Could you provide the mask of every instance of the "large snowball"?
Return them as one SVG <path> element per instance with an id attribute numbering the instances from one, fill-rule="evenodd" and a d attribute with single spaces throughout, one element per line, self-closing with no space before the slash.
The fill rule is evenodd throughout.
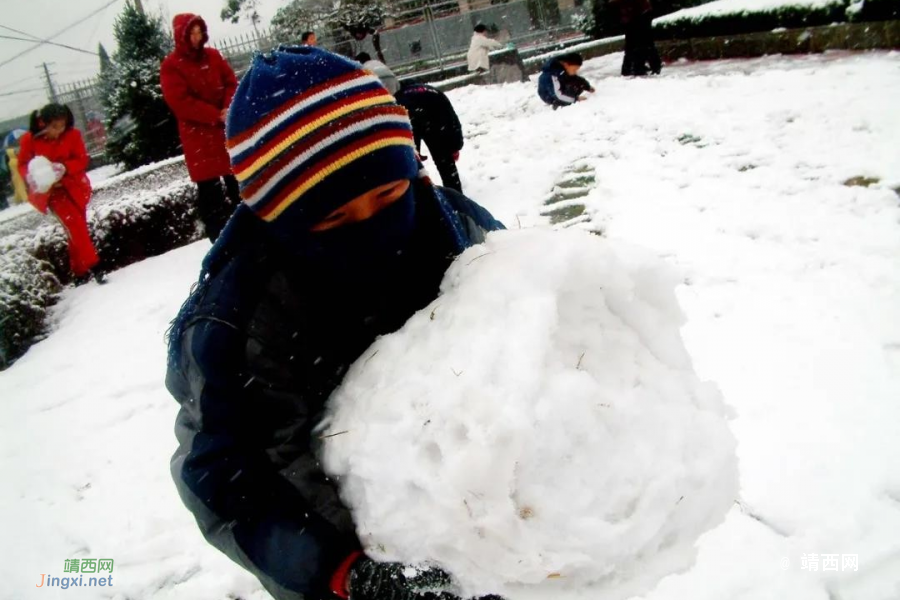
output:
<path id="1" fill-rule="evenodd" d="M 622 598 L 651 589 L 661 577 L 692 565 L 697 537 L 722 521 L 737 495 L 735 445 L 716 386 L 698 381 L 678 331 L 684 319 L 675 299 L 676 274 L 662 261 L 583 232 L 526 231 L 491 233 L 486 244 L 468 249 L 447 272 L 440 297 L 409 320 L 400 331 L 377 341 L 352 368 L 341 388 L 332 396 L 323 454 L 325 469 L 338 479 L 370 556 L 409 563 L 437 562 L 454 575 L 466 593 L 500 592 L 512 597 L 532 589 L 592 585 L 592 598 Z"/>

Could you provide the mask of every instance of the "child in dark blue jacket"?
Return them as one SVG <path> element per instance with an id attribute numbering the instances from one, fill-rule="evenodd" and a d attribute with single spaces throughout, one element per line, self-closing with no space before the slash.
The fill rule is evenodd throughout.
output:
<path id="1" fill-rule="evenodd" d="M 580 95 L 585 92 L 594 93 L 594 89 L 585 79 L 577 75 L 583 63 L 583 57 L 577 53 L 571 53 L 550 59 L 545 63 L 538 81 L 538 96 L 547 104 L 557 108 L 570 105 L 580 100 Z"/>
<path id="2" fill-rule="evenodd" d="M 375 76 L 350 61 L 315 47 L 302 45 L 257 56 L 237 89 L 227 122 L 227 147 L 243 201 L 204 261 L 200 281 L 183 306 L 170 331 L 166 387 L 181 405 L 175 428 L 179 446 L 170 463 L 176 487 L 207 541 L 256 576 L 276 600 L 320 600 L 351 597 L 355 600 L 454 600 L 448 575 L 434 568 L 420 573 L 396 563 L 377 563 L 364 555 L 351 516 L 316 458 L 320 438 L 314 432 L 330 394 L 340 385 L 349 368 L 377 337 L 392 332 L 437 297 L 444 271 L 464 248 L 482 242 L 487 232 L 504 227 L 483 208 L 457 192 L 435 186 L 421 176 L 410 119 Z"/>

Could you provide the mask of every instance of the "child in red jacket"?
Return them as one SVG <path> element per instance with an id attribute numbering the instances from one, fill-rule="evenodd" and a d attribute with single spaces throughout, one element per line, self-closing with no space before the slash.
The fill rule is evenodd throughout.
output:
<path id="1" fill-rule="evenodd" d="M 86 209 L 91 196 L 91 185 L 86 173 L 89 160 L 80 131 L 74 127 L 74 118 L 68 106 L 57 104 L 49 104 L 31 114 L 30 131 L 21 136 L 18 168 L 22 176 L 28 183 L 30 203 L 43 214 L 52 213 L 64 227 L 69 241 L 70 266 L 77 280 L 86 280 L 90 275 L 99 283 L 105 283 L 104 275 L 97 268 L 99 258 L 89 235 L 86 217 Z"/>

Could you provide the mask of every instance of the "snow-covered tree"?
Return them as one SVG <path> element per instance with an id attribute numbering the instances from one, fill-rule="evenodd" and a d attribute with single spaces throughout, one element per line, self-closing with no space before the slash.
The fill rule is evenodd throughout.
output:
<path id="1" fill-rule="evenodd" d="M 349 30 L 360 29 L 376 29 L 382 26 L 386 18 L 392 16 L 395 11 L 390 0 L 339 0 L 336 4 L 337 11 L 336 20 L 340 25 Z"/>
<path id="2" fill-rule="evenodd" d="M 129 1 L 113 26 L 118 47 L 108 68 L 100 72 L 101 98 L 107 118 L 108 142 L 106 147 L 108 156 L 115 162 L 123 163 L 129 169 L 177 155 L 180 151 L 176 120 L 163 99 L 159 75 L 161 61 L 174 45 L 165 31 L 160 17 L 139 12 Z"/>
<path id="3" fill-rule="evenodd" d="M 100 64 L 100 69 L 101 73 L 112 67 L 112 63 L 108 53 L 102 43 L 99 43 L 98 48 L 98 52 Z"/>
<path id="4" fill-rule="evenodd" d="M 220 18 L 224 21 L 229 21 L 232 23 L 238 23 L 242 18 L 251 22 L 254 29 L 258 33 L 257 26 L 260 21 L 260 17 L 258 12 L 259 0 L 226 0 L 223 8 L 220 14 Z"/>
<path id="5" fill-rule="evenodd" d="M 322 37 L 322 33 L 331 29 L 334 24 L 330 22 L 336 15 L 335 3 L 331 0 L 290 0 L 292 1 L 280 7 L 271 21 L 271 27 L 278 38 L 298 40 L 304 31 L 316 31 Z"/>

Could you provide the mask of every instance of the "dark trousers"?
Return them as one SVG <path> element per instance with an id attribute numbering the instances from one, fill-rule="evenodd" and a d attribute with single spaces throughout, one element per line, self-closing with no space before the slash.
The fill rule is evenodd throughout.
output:
<path id="1" fill-rule="evenodd" d="M 218 178 L 197 182 L 198 192 L 198 202 L 197 207 L 200 218 L 204 225 L 207 237 L 214 243 L 230 217 L 241 201 L 238 182 L 233 175 L 227 175 L 222 178 Z M 222 184 L 224 178 L 224 191 Z"/>
<path id="2" fill-rule="evenodd" d="M 416 134 L 415 139 L 416 149 L 421 155 L 421 144 L 423 140 L 427 145 L 436 169 L 441 178 L 443 187 L 447 187 L 463 193 L 461 183 L 455 161 L 453 157 L 454 152 L 443 149 L 444 143 L 441 138 L 435 139 L 433 132 L 429 131 L 426 135 L 420 137 Z"/>
<path id="3" fill-rule="evenodd" d="M 648 70 L 658 74 L 661 70 L 661 60 L 653 40 L 652 25 L 652 14 L 648 12 L 635 18 L 625 25 L 625 55 L 623 60 L 622 71 L 622 76 L 639 75 L 646 75 Z"/>
<path id="4" fill-rule="evenodd" d="M 433 152 L 431 158 L 434 160 L 435 166 L 441 178 L 443 187 L 451 188 L 462 193 L 462 187 L 455 161 L 451 153 L 447 152 Z"/>

